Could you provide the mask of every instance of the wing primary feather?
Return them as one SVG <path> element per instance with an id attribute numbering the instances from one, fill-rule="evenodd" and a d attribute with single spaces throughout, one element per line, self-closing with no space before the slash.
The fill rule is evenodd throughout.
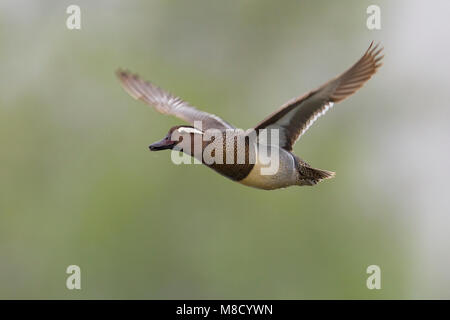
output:
<path id="1" fill-rule="evenodd" d="M 382 65 L 381 61 L 385 55 L 379 55 L 384 51 L 379 43 L 374 45 L 373 40 L 368 48 L 359 60 L 345 72 L 329 81 L 317 89 L 310 92 L 298 98 L 291 100 L 265 119 L 255 127 L 256 132 L 267 127 L 280 129 L 280 146 L 288 150 L 292 150 L 293 145 L 311 126 L 315 121 L 336 103 L 341 101 L 353 94 L 365 84 Z"/>
<path id="2" fill-rule="evenodd" d="M 234 127 L 217 116 L 197 109 L 191 106 L 180 98 L 173 95 L 149 82 L 143 80 L 137 75 L 121 69 L 118 69 L 116 74 L 126 92 L 131 95 L 134 99 L 140 100 L 154 107 L 158 112 L 175 116 L 195 126 L 197 123 L 202 122 L 202 130 L 211 129 L 232 129 Z"/>

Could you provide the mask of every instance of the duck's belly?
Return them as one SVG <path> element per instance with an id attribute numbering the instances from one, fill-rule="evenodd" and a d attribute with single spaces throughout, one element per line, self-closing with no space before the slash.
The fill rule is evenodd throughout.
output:
<path id="1" fill-rule="evenodd" d="M 278 149 L 279 155 L 278 165 L 272 161 L 272 163 L 268 164 L 263 163 L 259 160 L 262 158 L 258 155 L 256 159 L 256 162 L 253 168 L 247 176 L 239 182 L 245 185 L 257 188 L 270 190 L 273 189 L 283 188 L 292 185 L 296 184 L 298 173 L 292 155 L 283 149 Z"/>

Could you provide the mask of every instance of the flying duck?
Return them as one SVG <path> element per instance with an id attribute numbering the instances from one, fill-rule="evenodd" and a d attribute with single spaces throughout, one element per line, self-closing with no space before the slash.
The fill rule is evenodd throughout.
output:
<path id="1" fill-rule="evenodd" d="M 372 42 L 362 57 L 345 72 L 327 82 L 318 88 L 288 102 L 251 129 L 245 131 L 238 129 L 215 115 L 196 109 L 181 99 L 127 71 L 120 70 L 116 73 L 123 87 L 133 98 L 141 100 L 161 113 L 175 116 L 191 124 L 172 127 L 163 139 L 149 146 L 150 150 L 155 151 L 168 149 L 180 151 L 221 174 L 239 183 L 256 188 L 269 190 L 293 186 L 313 186 L 322 180 L 334 177 L 335 172 L 314 168 L 292 152 L 293 145 L 311 126 L 317 119 L 328 111 L 334 104 L 343 100 L 353 94 L 367 82 L 382 64 L 382 48 Z M 244 143 L 237 143 L 240 138 Z M 276 159 L 275 166 L 271 159 Z M 266 155 L 264 159 L 262 149 Z M 209 157 L 205 156 L 207 150 Z M 276 135 L 270 134 L 276 131 Z"/>

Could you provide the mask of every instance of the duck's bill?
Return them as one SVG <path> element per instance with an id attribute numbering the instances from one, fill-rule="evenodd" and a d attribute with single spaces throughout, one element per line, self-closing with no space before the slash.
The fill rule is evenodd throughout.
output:
<path id="1" fill-rule="evenodd" d="M 149 149 L 152 151 L 157 151 L 161 150 L 172 149 L 176 144 L 176 142 L 168 140 L 169 139 L 164 139 L 162 140 L 154 143 L 149 146 Z"/>

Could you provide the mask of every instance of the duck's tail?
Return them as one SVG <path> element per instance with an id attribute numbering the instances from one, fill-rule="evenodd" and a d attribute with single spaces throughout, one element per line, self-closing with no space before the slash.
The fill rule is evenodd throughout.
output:
<path id="1" fill-rule="evenodd" d="M 298 181 L 298 185 L 302 186 L 303 185 L 307 185 L 312 186 L 325 179 L 330 179 L 335 176 L 335 172 L 314 168 L 313 168 L 301 158 L 295 155 L 294 156 L 294 160 L 299 174 Z"/>
<path id="2" fill-rule="evenodd" d="M 312 168 L 308 166 L 303 166 L 303 165 L 299 167 L 299 171 L 300 175 L 299 185 L 307 185 L 311 186 L 316 184 L 322 180 L 326 179 L 330 179 L 334 177 L 335 176 L 335 172 L 320 169 Z"/>

